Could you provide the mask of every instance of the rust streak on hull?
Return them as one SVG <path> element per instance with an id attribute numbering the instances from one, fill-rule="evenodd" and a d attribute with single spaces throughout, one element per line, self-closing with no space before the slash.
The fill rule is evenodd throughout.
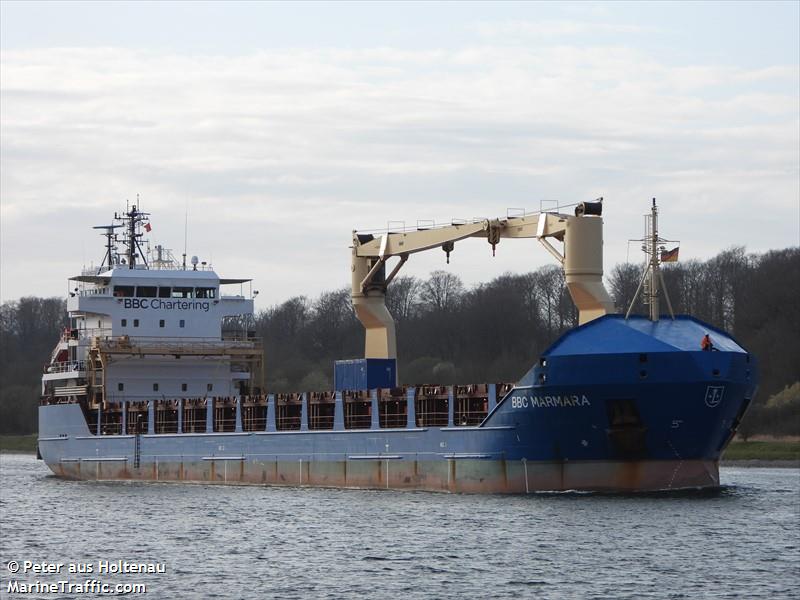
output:
<path id="1" fill-rule="evenodd" d="M 143 462 L 139 468 L 132 468 L 124 464 L 107 463 L 90 470 L 81 469 L 81 462 L 53 464 L 52 471 L 64 479 L 83 480 L 124 480 L 319 487 L 338 488 L 412 490 L 458 493 L 502 493 L 521 494 L 539 491 L 569 491 L 628 492 L 719 487 L 718 462 L 700 460 L 686 461 L 554 462 L 470 460 L 451 460 L 392 462 L 382 460 L 338 461 L 281 461 L 275 460 Z"/>

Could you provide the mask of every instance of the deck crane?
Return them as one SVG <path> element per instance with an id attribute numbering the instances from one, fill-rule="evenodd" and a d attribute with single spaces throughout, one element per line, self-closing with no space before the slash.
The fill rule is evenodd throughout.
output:
<path id="1" fill-rule="evenodd" d="M 394 321 L 385 304 L 386 289 L 411 254 L 441 247 L 449 256 L 456 242 L 472 237 L 485 238 L 494 249 L 502 238 L 537 238 L 562 266 L 571 297 L 579 312 L 579 322 L 582 324 L 614 311 L 614 304 L 603 284 L 602 233 L 602 198 L 597 201 L 577 204 L 574 215 L 544 212 L 502 219 L 486 219 L 465 223 L 404 231 L 386 232 L 381 235 L 353 232 L 352 261 L 352 303 L 357 317 L 366 329 L 365 358 L 396 358 L 396 343 Z M 396 256 L 399 260 L 387 277 L 386 266 L 388 259 Z M 550 243 L 550 238 L 563 242 L 563 253 Z"/>

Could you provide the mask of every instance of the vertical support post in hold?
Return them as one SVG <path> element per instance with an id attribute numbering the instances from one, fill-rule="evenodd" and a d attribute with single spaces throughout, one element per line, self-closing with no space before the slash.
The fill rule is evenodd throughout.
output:
<path id="1" fill-rule="evenodd" d="M 183 431 L 183 398 L 179 398 L 177 406 L 177 433 L 182 435 Z"/>
<path id="2" fill-rule="evenodd" d="M 407 424 L 406 426 L 408 429 L 412 429 L 416 428 L 415 403 L 416 388 L 410 386 L 407 390 Z"/>
<path id="3" fill-rule="evenodd" d="M 309 415 L 308 406 L 309 399 L 307 393 L 302 393 L 301 398 L 301 414 L 300 431 L 309 431 L 308 422 L 308 413 Z"/>
<path id="4" fill-rule="evenodd" d="M 491 413 L 497 405 L 497 385 L 491 382 L 488 386 L 488 413 Z"/>
<path id="5" fill-rule="evenodd" d="M 120 432 L 122 436 L 127 434 L 127 401 L 123 400 L 120 405 L 121 409 L 121 428 Z"/>
<path id="6" fill-rule="evenodd" d="M 448 386 L 448 427 L 454 427 L 454 386 Z"/>
<path id="7" fill-rule="evenodd" d="M 371 408 L 371 422 L 370 429 L 380 429 L 378 394 L 378 389 L 370 390 Z"/>
<path id="8" fill-rule="evenodd" d="M 148 434 L 153 435 L 155 432 L 155 400 L 148 400 Z"/>
<path id="9" fill-rule="evenodd" d="M 102 430 L 102 404 L 99 404 L 97 410 L 97 414 L 96 435 L 100 437 Z"/>
<path id="10" fill-rule="evenodd" d="M 235 427 L 235 432 L 240 433 L 243 431 L 242 424 L 242 405 L 241 396 L 237 396 L 236 399 Z"/>
<path id="11" fill-rule="evenodd" d="M 214 397 L 206 398 L 206 433 L 213 433 L 214 429 Z"/>
<path id="12" fill-rule="evenodd" d="M 276 423 L 276 417 L 275 394 L 268 394 L 267 399 L 267 408 L 266 431 L 269 432 L 277 432 Z"/>
<path id="13" fill-rule="evenodd" d="M 334 422 L 333 429 L 337 431 L 344 430 L 344 416 L 343 395 L 341 391 L 336 391 L 334 399 Z"/>

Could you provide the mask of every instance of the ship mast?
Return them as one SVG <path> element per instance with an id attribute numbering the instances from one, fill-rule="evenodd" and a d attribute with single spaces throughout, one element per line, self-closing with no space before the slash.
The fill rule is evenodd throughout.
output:
<path id="1" fill-rule="evenodd" d="M 643 250 L 648 258 L 637 289 L 626 313 L 625 317 L 627 320 L 641 292 L 643 301 L 649 308 L 649 319 L 656 323 L 660 317 L 659 290 L 663 289 L 670 316 L 674 320 L 675 316 L 664 280 L 661 268 L 661 251 L 665 249 L 664 243 L 672 241 L 658 237 L 658 208 L 654 197 L 650 214 L 645 215 L 645 234 L 643 239 L 634 241 L 641 241 Z"/>
<path id="2" fill-rule="evenodd" d="M 123 242 L 127 247 L 127 260 L 129 269 L 136 269 L 137 254 L 140 257 L 146 269 L 148 267 L 144 252 L 142 250 L 139 241 L 143 234 L 139 232 L 139 225 L 148 219 L 150 213 L 144 213 L 138 210 L 135 204 L 129 210 L 120 217 L 116 216 L 114 218 L 122 221 L 126 230 L 125 237 Z"/>

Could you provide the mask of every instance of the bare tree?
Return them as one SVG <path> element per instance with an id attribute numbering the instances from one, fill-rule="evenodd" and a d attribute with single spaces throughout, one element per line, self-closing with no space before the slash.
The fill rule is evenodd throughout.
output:
<path id="1" fill-rule="evenodd" d="M 412 276 L 401 276 L 394 279 L 388 287 L 386 297 L 386 304 L 389 311 L 399 323 L 410 319 L 414 314 L 420 291 L 420 285 L 418 280 Z"/>
<path id="2" fill-rule="evenodd" d="M 641 279 L 643 268 L 641 265 L 637 265 L 630 263 L 623 263 L 615 266 L 612 270 L 609 279 L 610 292 L 614 300 L 617 309 L 624 314 L 628 309 L 632 301 L 638 285 Z M 638 300 L 633 312 L 636 314 L 641 312 L 641 300 Z"/>
<path id="3" fill-rule="evenodd" d="M 304 296 L 296 296 L 277 306 L 273 306 L 260 314 L 258 318 L 259 326 L 265 339 L 271 338 L 277 341 L 288 341 L 296 338 L 309 321 L 311 309 L 308 299 Z"/>
<path id="4" fill-rule="evenodd" d="M 548 265 L 538 270 L 536 279 L 538 286 L 538 295 L 541 300 L 542 320 L 545 324 L 550 337 L 562 328 L 563 318 L 559 313 L 561 305 L 562 292 L 565 285 L 563 272 L 562 269 L 554 265 Z"/>
<path id="5" fill-rule="evenodd" d="M 351 330 L 355 328 L 349 288 L 342 288 L 335 291 L 322 293 L 313 305 L 313 316 L 309 324 L 309 333 L 308 338 L 315 351 L 314 358 L 335 354 L 336 350 L 341 350 L 349 329 Z"/>
<path id="6" fill-rule="evenodd" d="M 440 270 L 436 270 L 431 273 L 429 279 L 423 283 L 421 293 L 421 298 L 424 304 L 431 309 L 437 311 L 446 311 L 455 308 L 463 295 L 464 291 L 463 284 L 458 276 L 448 272 Z"/>

